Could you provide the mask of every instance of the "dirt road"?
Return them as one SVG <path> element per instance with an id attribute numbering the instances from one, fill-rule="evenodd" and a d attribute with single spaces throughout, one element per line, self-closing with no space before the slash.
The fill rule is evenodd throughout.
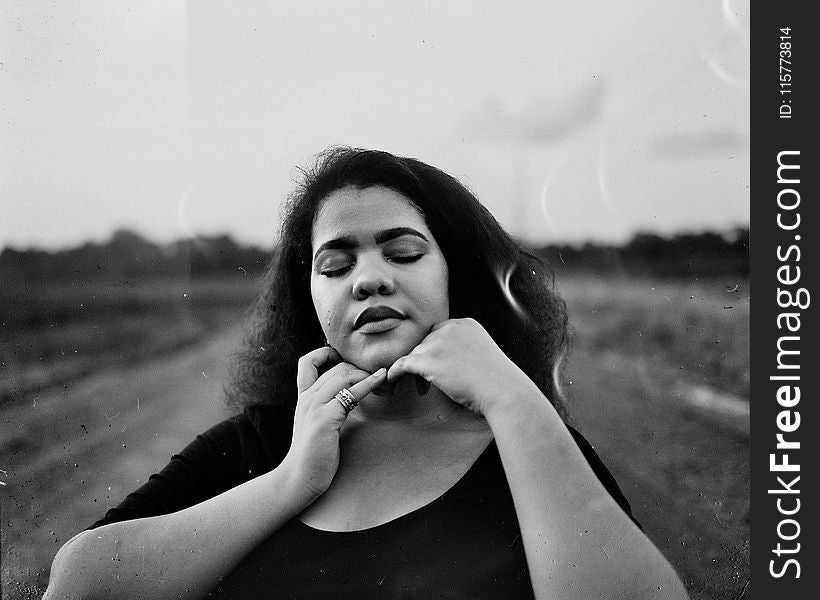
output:
<path id="1" fill-rule="evenodd" d="M 569 369 L 573 379 L 574 416 L 578 428 L 586 435 L 615 476 L 647 534 L 676 568 L 693 599 L 740 599 L 750 597 L 749 572 L 749 437 L 737 425 L 735 420 L 720 414 L 709 414 L 689 404 L 681 393 L 673 371 L 651 370 L 639 358 L 576 352 Z"/>
<path id="2" fill-rule="evenodd" d="M 182 353 L 128 369 L 108 372 L 3 408 L 0 436 L 2 495 L 2 598 L 39 598 L 46 587 L 51 558 L 62 543 L 95 520 L 162 465 L 198 433 L 224 417 L 220 392 L 226 369 L 226 359 L 238 344 L 238 330 L 230 330 Z M 674 393 L 671 374 L 648 371 L 638 362 L 613 355 L 590 354 L 580 351 L 573 357 L 570 367 L 576 426 L 590 439 L 615 475 L 648 534 L 679 570 L 693 598 L 748 598 L 748 437 L 693 410 Z"/>
<path id="3" fill-rule="evenodd" d="M 226 373 L 226 359 L 238 344 L 239 332 L 231 329 L 204 343 L 173 356 L 167 356 L 133 368 L 109 371 L 30 399 L 23 405 L 4 406 L 1 432 L 3 465 L 2 514 L 2 578 L 3 598 L 39 598 L 47 585 L 50 562 L 60 545 L 93 522 L 165 464 L 171 456 L 200 432 L 225 417 L 221 403 L 221 389 Z"/>

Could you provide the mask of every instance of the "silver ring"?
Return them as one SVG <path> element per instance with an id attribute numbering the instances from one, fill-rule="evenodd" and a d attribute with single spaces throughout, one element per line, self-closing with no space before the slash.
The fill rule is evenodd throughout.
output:
<path id="1" fill-rule="evenodd" d="M 344 388 L 333 397 L 340 402 L 348 414 L 358 405 L 358 401 L 352 393 L 348 389 Z"/>

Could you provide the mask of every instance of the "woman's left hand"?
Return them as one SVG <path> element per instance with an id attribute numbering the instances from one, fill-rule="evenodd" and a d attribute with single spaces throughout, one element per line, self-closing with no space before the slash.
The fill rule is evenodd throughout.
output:
<path id="1" fill-rule="evenodd" d="M 448 319 L 435 325 L 430 332 L 409 354 L 396 360 L 388 370 L 387 381 L 392 382 L 404 375 L 412 374 L 422 378 L 438 388 L 454 401 L 485 417 L 492 406 L 519 392 L 540 393 L 535 385 L 519 367 L 505 355 L 485 329 L 474 318 Z"/>

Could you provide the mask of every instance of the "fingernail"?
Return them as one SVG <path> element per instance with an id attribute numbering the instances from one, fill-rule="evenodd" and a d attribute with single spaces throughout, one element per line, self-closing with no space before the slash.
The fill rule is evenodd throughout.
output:
<path id="1" fill-rule="evenodd" d="M 386 374 L 387 370 L 385 367 L 381 367 L 375 374 L 378 376 L 382 376 L 382 375 Z"/>

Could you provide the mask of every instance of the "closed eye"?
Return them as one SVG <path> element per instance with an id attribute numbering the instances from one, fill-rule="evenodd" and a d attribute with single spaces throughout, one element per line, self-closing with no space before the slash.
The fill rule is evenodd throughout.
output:
<path id="1" fill-rule="evenodd" d="M 423 254 L 418 254 L 414 255 L 404 256 L 399 256 L 389 257 L 388 260 L 395 263 L 404 264 L 415 262 L 424 256 Z"/>
<path id="2" fill-rule="evenodd" d="M 338 268 L 334 269 L 325 269 L 319 272 L 322 275 L 328 277 L 336 277 L 342 275 L 347 272 L 354 266 L 350 264 L 343 267 Z"/>
<path id="3" fill-rule="evenodd" d="M 353 269 L 354 263 L 350 263 L 339 267 L 333 268 L 327 268 L 320 270 L 320 274 L 326 277 L 337 277 L 343 275 Z M 425 253 L 419 253 L 419 254 L 395 256 L 390 256 L 386 258 L 387 261 L 398 264 L 409 264 L 417 261 L 423 257 Z"/>

